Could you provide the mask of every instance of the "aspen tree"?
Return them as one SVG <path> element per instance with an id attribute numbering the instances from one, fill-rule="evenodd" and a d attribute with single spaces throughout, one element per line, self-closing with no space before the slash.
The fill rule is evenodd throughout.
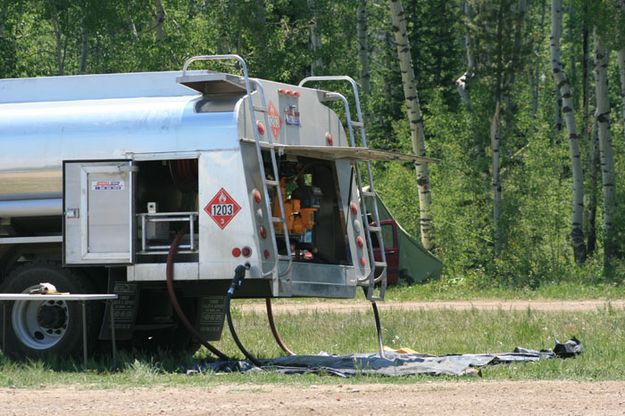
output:
<path id="1" fill-rule="evenodd" d="M 425 138 L 422 114 L 420 106 L 411 55 L 410 46 L 407 34 L 405 15 L 401 0 L 389 0 L 392 25 L 400 66 L 405 100 L 408 108 L 412 145 L 414 153 L 420 156 L 426 156 Z M 415 164 L 419 199 L 420 229 L 421 243 L 428 250 L 433 248 L 433 233 L 431 213 L 431 195 L 429 175 L 429 170 L 427 164 Z"/>
<path id="2" fill-rule="evenodd" d="M 571 159 L 571 168 L 573 180 L 571 230 L 571 239 L 575 260 L 579 264 L 584 263 L 586 256 L 586 249 L 583 230 L 583 218 L 584 206 L 583 197 L 584 193 L 583 184 L 583 173 L 580 152 L 579 135 L 577 129 L 571 86 L 562 65 L 561 59 L 560 40 L 562 33 L 562 0 L 552 0 L 551 57 L 552 70 L 555 82 L 562 98 L 562 111 L 568 134 L 569 151 Z"/>

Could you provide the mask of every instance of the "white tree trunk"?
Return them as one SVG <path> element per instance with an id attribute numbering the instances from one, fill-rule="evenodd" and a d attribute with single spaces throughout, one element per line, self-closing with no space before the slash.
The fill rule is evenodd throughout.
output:
<path id="1" fill-rule="evenodd" d="M 423 123 L 415 77 L 412 61 L 406 26 L 405 14 L 400 0 L 389 0 L 392 24 L 402 77 L 405 100 L 409 111 L 409 118 L 413 151 L 420 156 L 426 156 L 425 139 Z M 433 231 L 431 215 L 431 195 L 429 175 L 429 170 L 427 164 L 415 164 L 419 199 L 420 217 L 420 233 L 422 245 L 428 250 L 433 248 Z"/>
<path id="2" fill-rule="evenodd" d="M 603 207 L 604 264 L 605 271 L 610 271 L 611 260 L 614 256 L 615 250 L 613 224 L 613 218 L 615 210 L 615 182 L 614 165 L 612 143 L 610 131 L 610 107 L 608 95 L 608 87 L 607 70 L 609 59 L 609 54 L 604 45 L 602 40 L 595 31 L 595 56 L 596 96 L 597 103 L 595 116 L 598 127 L 598 132 L 601 168 L 602 172 Z"/>
<path id="3" fill-rule="evenodd" d="M 501 216 L 502 186 L 500 172 L 501 168 L 500 155 L 501 129 L 501 102 L 497 100 L 494 114 L 491 123 L 490 135 L 492 155 L 492 174 L 493 206 L 493 228 L 494 250 L 494 256 L 498 257 L 501 250 L 501 228 L 500 224 Z"/>
<path id="4" fill-rule="evenodd" d="M 321 48 L 321 38 L 319 32 L 317 20 L 318 16 L 317 15 L 315 0 L 308 0 L 308 6 L 311 12 L 312 16 L 311 20 L 309 24 L 310 36 L 310 47 L 313 57 L 311 65 L 311 76 L 318 75 L 319 70 L 322 65 L 322 60 L 318 57 L 319 51 Z"/>
<path id="5" fill-rule="evenodd" d="M 620 82 L 620 89 L 622 104 L 622 120 L 625 126 L 625 47 L 619 50 L 617 56 L 618 62 L 618 66 Z M 624 133 L 625 129 L 624 127 Z"/>
<path id="6" fill-rule="evenodd" d="M 57 75 L 64 75 L 65 55 L 65 43 L 63 38 L 62 29 L 58 12 L 55 8 L 52 13 L 52 22 L 54 30 L 55 46 L 55 55 L 57 67 Z"/>
<path id="7" fill-rule="evenodd" d="M 561 61 L 560 39 L 562 32 L 562 0 L 552 0 L 551 57 L 552 69 L 556 85 L 562 97 L 563 102 L 562 111 L 568 131 L 568 139 L 573 181 L 572 213 L 571 228 L 571 240 L 575 259 L 578 264 L 583 263 L 586 257 L 586 252 L 583 229 L 583 214 L 584 210 L 583 193 L 583 174 L 580 153 L 579 137 L 576 124 L 573 99 L 570 84 L 563 69 Z"/>
<path id="8" fill-rule="evenodd" d="M 155 27 L 156 37 L 159 42 L 165 39 L 165 32 L 164 25 L 166 14 L 164 7 L 161 0 L 153 0 L 153 4 L 155 9 L 154 13 L 153 13 L 155 21 Z"/>
<path id="9" fill-rule="evenodd" d="M 369 57 L 368 34 L 367 26 L 368 28 L 366 5 L 367 7 L 367 0 L 358 0 L 357 19 L 357 28 L 359 51 L 359 58 L 361 66 L 361 74 L 360 78 L 363 95 L 366 96 L 370 91 L 370 78 Z"/>
<path id="10" fill-rule="evenodd" d="M 81 50 L 79 66 L 79 73 L 84 74 L 87 70 L 87 63 L 89 51 L 89 41 L 88 32 L 86 28 L 84 21 L 81 30 Z"/>
<path id="11" fill-rule="evenodd" d="M 466 71 L 455 81 L 457 88 L 463 104 L 470 108 L 471 106 L 470 97 L 468 91 L 469 82 L 475 76 L 475 59 L 473 53 L 472 39 L 470 33 L 469 26 L 472 16 L 472 12 L 471 7 L 466 0 L 462 2 L 462 9 L 465 21 L 465 34 L 464 41 L 467 63 Z"/>

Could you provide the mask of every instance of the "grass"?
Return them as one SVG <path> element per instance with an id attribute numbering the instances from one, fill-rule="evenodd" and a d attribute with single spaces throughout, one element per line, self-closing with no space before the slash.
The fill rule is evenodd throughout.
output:
<path id="1" fill-rule="evenodd" d="M 392 286 L 387 289 L 385 299 L 391 301 L 442 301 L 465 300 L 582 300 L 602 299 L 607 300 L 625 299 L 625 283 L 599 283 L 587 284 L 575 282 L 546 283 L 536 288 L 523 287 L 519 288 L 501 287 L 479 288 L 462 283 L 458 284 L 443 280 L 431 282 L 423 284 Z M 306 303 L 324 301 L 317 298 L 297 298 L 286 302 Z M 362 302 L 362 298 L 359 294 L 356 299 L 338 300 L 328 300 L 332 302 L 339 302 L 343 303 Z M 239 300 L 248 303 L 258 303 L 257 299 Z"/>
<path id="2" fill-rule="evenodd" d="M 463 311 L 442 310 L 436 311 L 385 312 L 382 317 L 385 345 L 392 347 L 409 347 L 421 352 L 436 354 L 497 352 L 510 351 L 516 346 L 538 349 L 553 347 L 554 336 L 563 341 L 574 335 L 584 343 L 585 351 L 579 358 L 487 367 L 482 369 L 484 379 L 551 379 L 602 380 L 625 380 L 625 311 L 607 307 L 600 310 L 574 314 L 527 311 L 480 311 L 475 309 Z M 245 383 L 256 384 L 287 383 L 291 384 L 350 383 L 410 383 L 433 378 L 427 377 L 389 378 L 365 376 L 346 380 L 328 376 L 285 376 L 269 373 L 217 374 L 209 372 L 188 376 L 183 372 L 191 363 L 191 357 L 174 357 L 164 353 L 151 356 L 121 354 L 121 371 L 113 373 L 106 370 L 111 365 L 107 358 L 90 362 L 90 369 L 84 370 L 74 361 L 61 361 L 44 364 L 40 362 L 18 363 L 0 357 L 0 387 L 34 388 L 73 384 L 85 388 L 118 388 L 122 386 L 146 387 L 164 385 L 204 387 L 208 385 Z M 285 340 L 298 353 L 315 354 L 321 351 L 342 353 L 375 351 L 376 345 L 372 315 L 365 313 L 342 314 L 326 313 L 278 315 L 278 324 Z M 239 335 L 250 351 L 260 357 L 278 356 L 280 352 L 271 337 L 264 315 L 236 313 L 234 317 Z M 222 340 L 215 345 L 224 351 L 240 357 L 226 329 Z M 195 359 L 203 359 L 201 350 Z"/>
<path id="3" fill-rule="evenodd" d="M 528 287 L 522 288 L 476 288 L 461 284 L 452 284 L 445 280 L 442 280 L 419 285 L 392 287 L 388 289 L 386 299 L 397 301 L 424 300 L 459 300 L 492 299 L 504 300 L 527 299 L 536 300 L 540 299 L 569 300 L 594 299 L 625 299 L 625 285 L 614 283 L 603 283 L 585 284 L 572 282 L 546 283 L 534 289 Z"/>

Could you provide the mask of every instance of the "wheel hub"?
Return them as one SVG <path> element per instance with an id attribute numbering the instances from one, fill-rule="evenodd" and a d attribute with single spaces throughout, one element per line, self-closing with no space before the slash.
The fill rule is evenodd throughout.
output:
<path id="1" fill-rule="evenodd" d="M 67 302 L 50 300 L 45 302 L 31 301 L 16 301 L 13 306 L 11 315 L 12 325 L 13 329 L 18 340 L 25 346 L 34 350 L 44 351 L 53 347 L 63 339 L 70 323 L 70 314 L 68 308 Z"/>
<path id="2" fill-rule="evenodd" d="M 57 329 L 61 328 L 66 324 L 67 320 L 66 311 L 60 306 L 56 304 L 53 305 L 45 304 L 40 307 L 38 312 L 37 319 L 38 323 L 44 328 L 49 329 Z"/>

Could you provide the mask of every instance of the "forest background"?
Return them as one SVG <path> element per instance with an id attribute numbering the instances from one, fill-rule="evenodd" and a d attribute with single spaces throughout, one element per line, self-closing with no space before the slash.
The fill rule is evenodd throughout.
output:
<path id="1" fill-rule="evenodd" d="M 396 0 L 220 0 L 0 0 L 0 78 L 97 73 L 179 70 L 187 57 L 203 54 L 236 53 L 245 58 L 252 76 L 295 84 L 308 75 L 350 75 L 361 86 L 369 145 L 408 152 L 417 151 L 412 139 L 422 130 L 428 157 L 439 159 L 418 182 L 432 191 L 425 237 L 414 165 L 396 163 L 375 165 L 376 188 L 399 222 L 445 262 L 443 284 L 477 287 L 538 287 L 548 283 L 569 282 L 622 284 L 625 270 L 625 130 L 625 0 L 405 0 L 401 11 Z M 410 124 L 398 50 L 409 51 L 422 116 Z M 404 18 L 409 49 L 398 43 L 399 18 Z"/>

